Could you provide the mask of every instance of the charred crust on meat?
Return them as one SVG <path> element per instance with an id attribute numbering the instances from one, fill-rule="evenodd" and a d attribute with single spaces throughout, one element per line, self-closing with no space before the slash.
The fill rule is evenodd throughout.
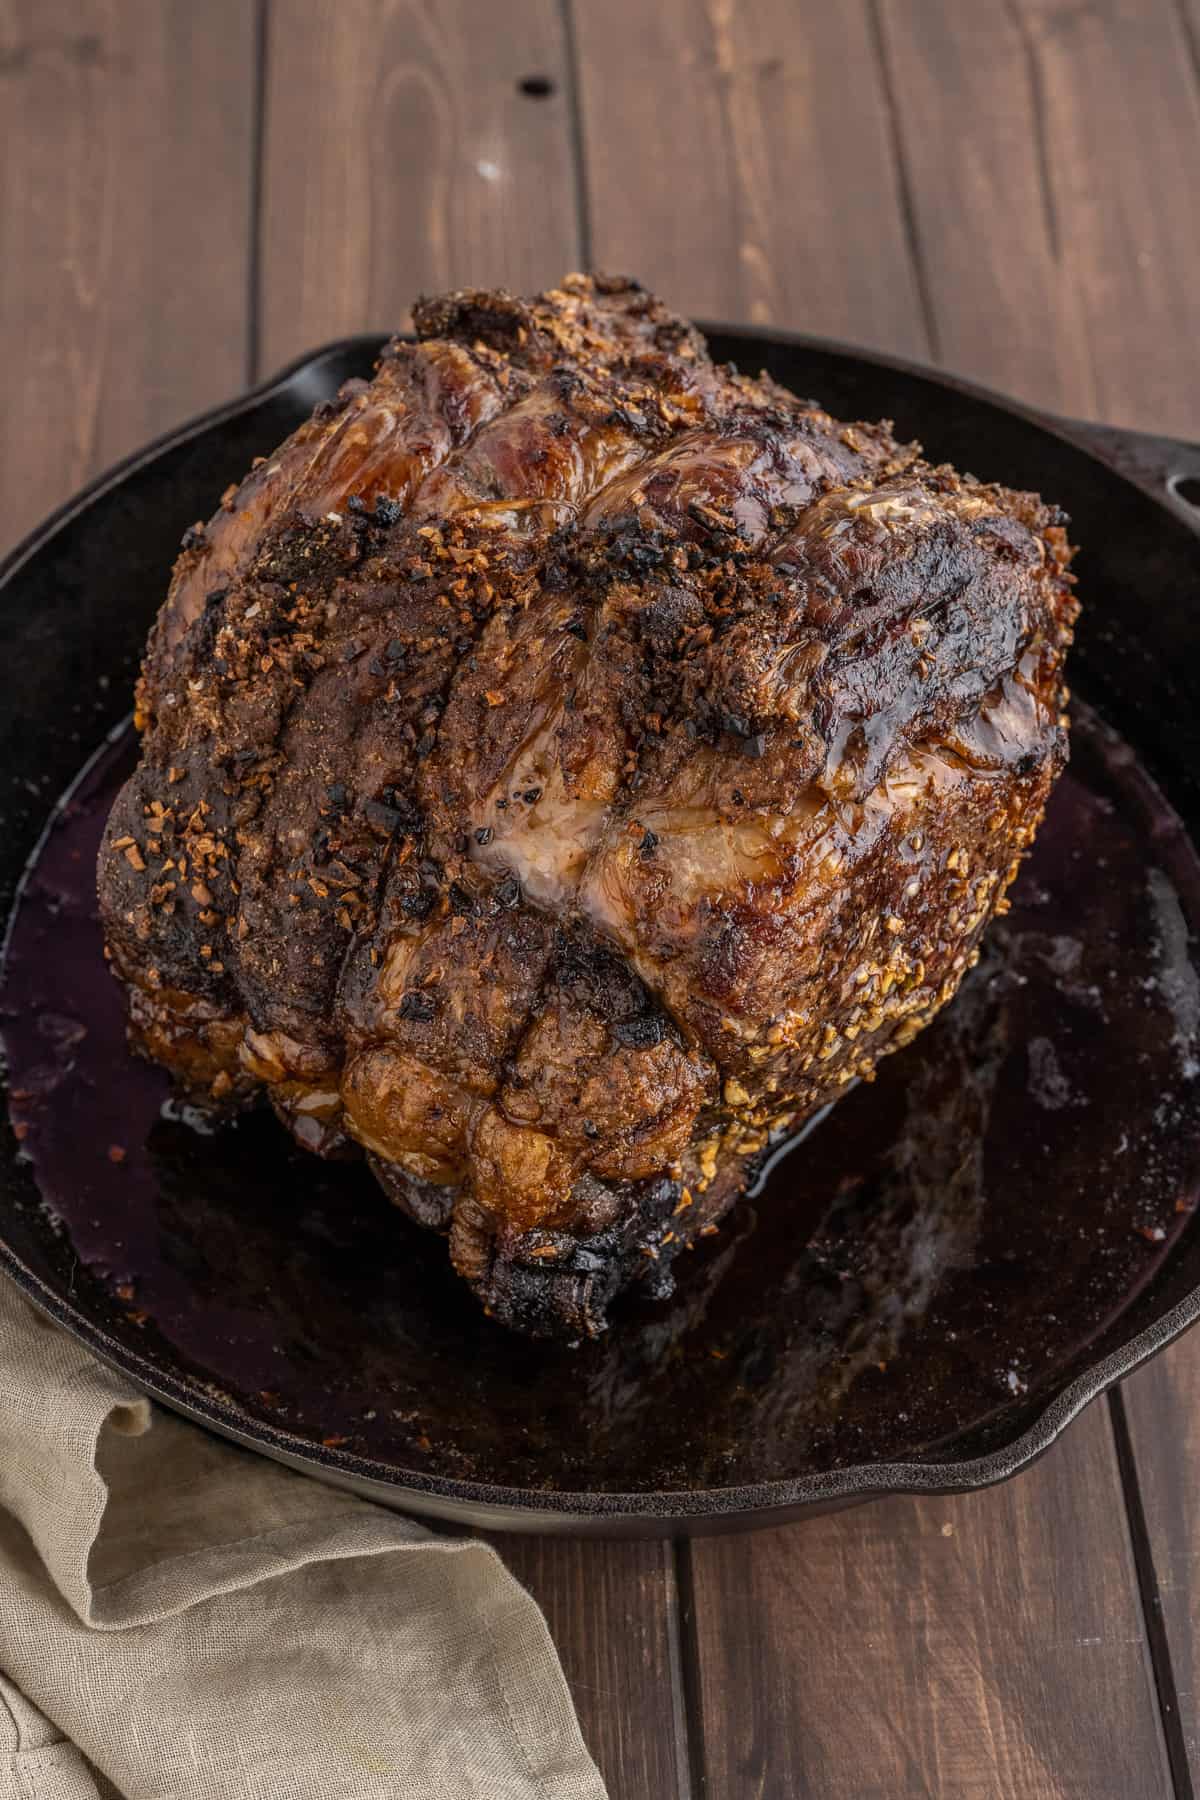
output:
<path id="1" fill-rule="evenodd" d="M 908 1042 L 952 996 L 1034 835 L 1067 747 L 1063 667 L 1076 613 L 1065 517 L 1054 505 L 929 463 L 887 423 L 843 423 L 769 380 L 714 366 L 697 331 L 626 277 L 571 275 L 541 296 L 467 290 L 417 303 L 415 340 L 392 340 L 371 382 L 352 380 L 188 531 L 137 684 L 143 759 L 114 806 L 98 865 L 106 947 L 127 999 L 132 1044 L 165 1065 L 195 1102 L 226 1113 L 267 1098 L 298 1141 L 318 1155 L 364 1154 L 390 1198 L 422 1226 L 446 1233 L 451 1261 L 497 1319 L 524 1332 L 594 1336 L 622 1290 L 663 1291 L 676 1255 L 732 1206 L 764 1149 Z"/>

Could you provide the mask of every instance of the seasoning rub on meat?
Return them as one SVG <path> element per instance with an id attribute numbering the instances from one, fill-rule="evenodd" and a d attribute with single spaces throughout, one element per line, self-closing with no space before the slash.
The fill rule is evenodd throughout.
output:
<path id="1" fill-rule="evenodd" d="M 143 760 L 115 805 L 99 863 L 107 952 L 127 994 L 132 1043 L 168 1067 L 193 1101 L 232 1110 L 265 1094 L 299 1143 L 321 1155 L 365 1153 L 387 1193 L 417 1221 L 447 1233 L 452 1263 L 495 1317 L 529 1333 L 595 1334 L 625 1283 L 669 1284 L 671 1259 L 733 1204 L 770 1135 L 794 1127 L 915 1035 L 953 994 L 1033 835 L 1066 749 L 1062 666 L 1075 614 L 1062 514 L 1038 499 L 928 464 L 884 424 L 844 424 L 771 382 L 714 366 L 698 334 L 633 282 L 575 275 L 535 300 L 467 291 L 417 305 L 416 340 L 390 343 L 371 382 L 352 381 L 189 531 L 148 648 L 137 700 Z"/>

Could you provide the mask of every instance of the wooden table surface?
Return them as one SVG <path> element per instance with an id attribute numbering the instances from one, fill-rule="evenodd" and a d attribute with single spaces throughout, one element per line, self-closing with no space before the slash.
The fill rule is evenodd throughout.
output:
<path id="1" fill-rule="evenodd" d="M 104 464 L 320 342 L 353 330 L 396 328 L 415 293 L 466 283 L 533 289 L 586 265 L 637 273 L 684 312 L 801 328 L 939 363 L 1050 408 L 1200 439 L 1200 0 L 198 0 L 0 0 L 0 328 L 11 388 L 0 419 L 0 489 L 5 546 Z M 499 1540 L 507 1560 L 545 1606 L 591 1747 L 617 1800 L 902 1799 L 1123 1800 L 1191 1792 L 1200 1770 L 1196 1668 L 1200 1614 L 1200 1333 L 1089 1410 L 1035 1469 L 1000 1489 L 955 1499 L 897 1499 L 786 1528 L 684 1544 Z"/>

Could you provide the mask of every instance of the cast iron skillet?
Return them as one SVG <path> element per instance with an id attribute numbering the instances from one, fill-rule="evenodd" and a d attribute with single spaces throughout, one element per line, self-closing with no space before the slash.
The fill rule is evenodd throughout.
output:
<path id="1" fill-rule="evenodd" d="M 0 1263 L 32 1301 L 147 1391 L 238 1442 L 393 1506 L 475 1525 L 616 1536 L 768 1524 L 886 1492 L 962 1492 L 1006 1478 L 1036 1458 L 1085 1404 L 1168 1343 L 1200 1315 L 1200 1236 L 1191 1228 L 1200 1104 L 1174 1064 L 1153 1107 L 1162 1058 L 1191 1047 L 1200 995 L 1188 933 L 1200 904 L 1188 834 L 1200 838 L 1200 512 L 1200 449 L 1134 433 L 1050 420 L 968 384 L 826 342 L 713 328 L 714 354 L 773 375 L 845 418 L 890 416 L 935 458 L 1045 493 L 1071 512 L 1085 604 L 1072 685 L 1133 750 L 1160 794 L 1084 710 L 1073 767 L 1010 922 L 945 1018 L 837 1109 L 720 1236 L 689 1259 L 673 1301 L 636 1301 L 609 1343 L 574 1354 L 521 1344 L 481 1317 L 446 1272 L 444 1250 L 389 1211 L 361 1172 L 291 1155 L 269 1119 L 205 1140 L 159 1112 L 158 1077 L 123 1058 L 115 996 L 101 977 L 87 861 L 104 792 L 127 752 L 117 743 L 65 808 L 28 885 L 12 943 L 43 948 L 35 971 L 15 965 L 5 993 L 5 1038 L 21 1081 L 39 1031 L 57 1071 L 41 1134 L 46 1166 L 7 1130 L 0 1153 Z M 264 386 L 129 458 L 52 517 L 0 566 L 7 680 L 0 704 L 0 897 L 7 913 L 53 805 L 98 743 L 119 737 L 140 652 L 183 528 L 349 376 L 368 373 L 380 340 L 357 337 L 315 352 Z M 41 1205 L 34 1172 L 56 1189 L 57 1218 Z M 1106 1063 L 1125 1042 L 1143 1044 L 1127 1069 Z"/>

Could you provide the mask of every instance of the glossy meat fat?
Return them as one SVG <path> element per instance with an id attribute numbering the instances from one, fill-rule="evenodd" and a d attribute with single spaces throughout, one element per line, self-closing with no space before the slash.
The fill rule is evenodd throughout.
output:
<path id="1" fill-rule="evenodd" d="M 633 283 L 576 276 L 534 301 L 471 291 L 418 305 L 416 340 L 389 344 L 372 383 L 353 382 L 224 497 L 210 524 L 189 531 L 148 650 L 137 701 L 145 753 L 114 808 L 99 865 L 109 958 L 127 990 L 132 1038 L 202 1104 L 231 1109 L 266 1094 L 299 1142 L 322 1155 L 367 1154 L 387 1192 L 418 1221 L 448 1233 L 453 1262 L 493 1314 L 529 1332 L 596 1333 L 616 1290 L 637 1278 L 663 1289 L 673 1257 L 731 1205 L 771 1134 L 793 1128 L 910 1039 L 952 995 L 1034 832 L 1066 747 L 1062 664 L 1075 614 L 1063 517 L 1038 499 L 930 465 L 884 425 L 842 424 L 772 383 L 713 366 L 698 335 Z"/>

